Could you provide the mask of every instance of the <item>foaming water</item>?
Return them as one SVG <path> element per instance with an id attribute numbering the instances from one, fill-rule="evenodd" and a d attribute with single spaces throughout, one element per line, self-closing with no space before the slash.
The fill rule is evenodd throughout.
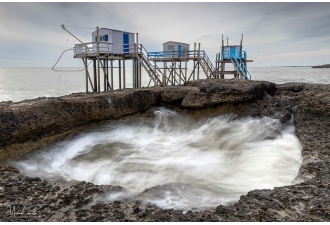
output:
<path id="1" fill-rule="evenodd" d="M 301 151 L 302 147 L 294 134 L 294 127 L 291 122 L 283 126 L 278 120 L 265 117 L 261 119 L 251 118 L 233 120 L 234 116 L 221 116 L 196 122 L 190 118 L 182 116 L 171 110 L 160 108 L 155 114 L 154 122 L 144 122 L 133 120 L 119 121 L 80 135 L 72 140 L 59 143 L 41 151 L 31 154 L 24 159 L 14 162 L 15 166 L 28 175 L 41 177 L 47 179 L 61 179 L 87 181 L 96 184 L 108 184 L 122 186 L 126 191 L 119 193 L 110 193 L 102 200 L 111 200 L 125 198 L 141 199 L 146 202 L 151 202 L 163 208 L 171 208 L 188 210 L 194 208 L 200 210 L 214 207 L 220 204 L 227 204 L 238 200 L 240 196 L 254 189 L 272 188 L 291 184 L 297 174 L 302 160 Z"/>

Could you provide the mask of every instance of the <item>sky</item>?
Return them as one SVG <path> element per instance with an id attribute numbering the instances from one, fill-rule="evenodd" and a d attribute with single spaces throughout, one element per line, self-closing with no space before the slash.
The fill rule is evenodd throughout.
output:
<path id="1" fill-rule="evenodd" d="M 229 39 L 229 45 L 239 44 L 243 33 L 243 49 L 247 51 L 248 59 L 254 60 L 251 66 L 310 66 L 330 63 L 330 3 L 224 3 L 220 2 L 208 3 L 114 3 L 110 2 L 96 3 L 4 3 L 0 2 L 0 67 L 52 67 L 65 49 L 71 48 L 79 42 L 60 27 L 63 23 L 68 30 L 85 42 L 92 42 L 92 34 L 96 26 L 130 32 L 139 33 L 139 42 L 143 44 L 148 51 L 162 51 L 162 43 L 172 40 L 189 44 L 192 49 L 195 42 L 201 44 L 201 49 L 205 50 L 210 59 L 214 62 L 216 53 L 220 51 L 222 36 Z M 77 59 L 73 59 L 73 52 L 67 52 L 61 61 L 61 66 L 82 66 L 82 62 Z"/>

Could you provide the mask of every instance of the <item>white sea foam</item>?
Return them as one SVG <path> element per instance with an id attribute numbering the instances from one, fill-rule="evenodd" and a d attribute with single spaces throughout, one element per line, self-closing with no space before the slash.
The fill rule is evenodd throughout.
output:
<path id="1" fill-rule="evenodd" d="M 192 208 L 201 209 L 210 208 L 238 200 L 240 195 L 254 189 L 272 188 L 291 184 L 297 174 L 302 160 L 301 151 L 302 147 L 294 134 L 293 123 L 282 126 L 279 121 L 265 117 L 264 119 L 248 118 L 233 121 L 233 116 L 221 116 L 197 122 L 168 109 L 162 108 L 155 112 L 154 123 L 138 122 L 130 120 L 113 123 L 95 130 L 82 134 L 70 141 L 63 142 L 28 156 L 14 163 L 20 170 L 29 175 L 50 179 L 64 178 L 68 180 L 88 181 L 97 184 L 105 184 L 118 185 L 128 189 L 125 193 L 109 193 L 108 200 L 118 199 L 129 196 L 159 205 L 161 207 L 187 210 Z"/>

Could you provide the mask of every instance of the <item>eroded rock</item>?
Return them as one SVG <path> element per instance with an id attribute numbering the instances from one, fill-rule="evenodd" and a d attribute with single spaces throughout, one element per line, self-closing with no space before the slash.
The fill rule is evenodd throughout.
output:
<path id="1" fill-rule="evenodd" d="M 110 202 L 102 201 L 102 194 L 122 191 L 121 187 L 96 185 L 79 181 L 60 184 L 24 176 L 13 168 L 7 167 L 0 167 L 0 221 L 7 221 L 330 221 L 330 170 L 330 129 L 330 85 L 293 83 L 277 85 L 267 82 L 256 82 L 236 80 L 200 80 L 202 81 L 187 82 L 185 86 L 117 91 L 99 94 L 75 94 L 58 98 L 42 98 L 15 103 L 14 102 L 0 102 L 0 134 L 1 142 L 0 159 L 13 158 L 15 150 L 18 156 L 39 147 L 41 142 L 47 144 L 60 138 L 87 128 L 95 122 L 143 112 L 148 115 L 153 114 L 147 111 L 158 105 L 166 105 L 198 118 L 228 113 L 235 113 L 237 117 L 248 116 L 270 117 L 279 119 L 282 123 L 288 120 L 289 116 L 294 115 L 297 136 L 303 145 L 303 162 L 294 184 L 269 190 L 254 190 L 242 196 L 238 202 L 225 206 L 220 205 L 214 210 L 184 213 L 179 210 L 168 209 L 164 210 L 154 205 L 128 200 Z M 37 215 L 21 216 L 13 214 L 13 207 L 25 206 L 38 206 Z M 24 143 L 35 147 L 21 150 Z"/>

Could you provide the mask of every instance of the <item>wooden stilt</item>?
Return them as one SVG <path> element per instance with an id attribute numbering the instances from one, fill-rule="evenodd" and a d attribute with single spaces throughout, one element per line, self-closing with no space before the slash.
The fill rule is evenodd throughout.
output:
<path id="1" fill-rule="evenodd" d="M 110 70 L 111 68 L 111 74 L 110 81 L 112 90 L 114 90 L 113 79 L 113 61 L 111 58 L 110 63 L 110 68 L 111 66 Z"/>
<path id="2" fill-rule="evenodd" d="M 89 75 L 88 72 L 88 68 L 87 57 L 84 59 L 83 60 L 85 68 L 86 78 L 86 93 L 88 93 L 88 79 Z"/>
<path id="3" fill-rule="evenodd" d="M 106 70 L 106 61 L 104 58 L 103 62 L 103 66 L 104 76 L 104 92 L 108 91 L 107 90 L 107 82 L 106 75 L 107 77 Z"/>
<path id="4" fill-rule="evenodd" d="M 118 60 L 119 72 L 119 89 L 121 89 L 121 60 Z"/>
<path id="5" fill-rule="evenodd" d="M 195 80 L 195 75 L 196 61 L 196 43 L 194 43 L 194 61 L 193 59 L 194 64 L 193 75 L 193 80 Z"/>
<path id="6" fill-rule="evenodd" d="M 96 61 L 94 58 L 93 62 L 94 74 L 94 90 L 92 91 L 97 92 L 97 78 L 96 65 Z"/>
<path id="7" fill-rule="evenodd" d="M 125 90 L 126 86 L 126 78 L 125 73 L 126 75 L 125 68 L 125 58 L 123 61 L 123 87 Z"/>
<path id="8" fill-rule="evenodd" d="M 136 79 L 137 81 L 136 76 L 136 61 L 134 58 L 133 63 L 133 72 L 132 70 L 133 74 L 133 88 L 136 88 Z"/>
<path id="9" fill-rule="evenodd" d="M 179 85 L 181 85 L 181 60 L 179 63 Z"/>
<path id="10" fill-rule="evenodd" d="M 142 86 L 142 65 L 143 64 L 139 63 L 139 69 L 138 67 L 139 71 L 138 74 L 139 72 L 139 88 L 143 87 Z"/>
<path id="11" fill-rule="evenodd" d="M 185 75 L 184 78 L 185 76 L 184 80 L 187 81 L 187 61 L 185 61 Z"/>
<path id="12" fill-rule="evenodd" d="M 199 76 L 200 66 L 200 42 L 198 45 L 198 59 L 197 64 L 198 62 L 197 67 L 198 65 L 197 74 L 197 80 L 199 80 Z"/>

